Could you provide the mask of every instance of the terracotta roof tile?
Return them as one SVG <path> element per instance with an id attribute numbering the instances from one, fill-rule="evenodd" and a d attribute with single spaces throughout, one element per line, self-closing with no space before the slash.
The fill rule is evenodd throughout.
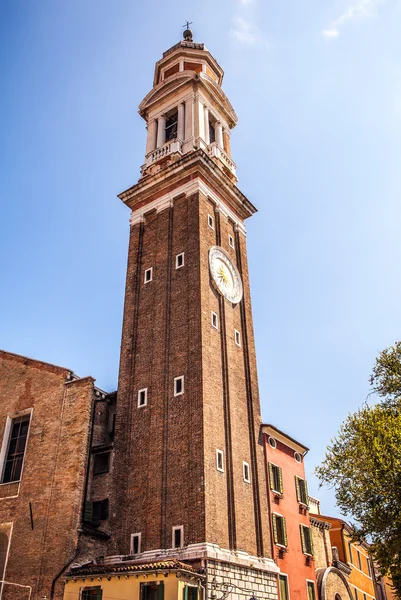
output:
<path id="1" fill-rule="evenodd" d="M 175 559 L 167 559 L 169 560 L 159 561 L 148 563 L 140 563 L 127 561 L 111 564 L 94 564 L 96 563 L 81 565 L 83 566 L 72 567 L 68 573 L 66 573 L 66 577 L 96 576 L 96 575 L 120 573 L 137 572 L 161 570 L 171 570 L 173 571 L 180 570 L 192 573 L 201 576 L 201 572 L 195 569 L 188 564 L 179 561 Z"/>

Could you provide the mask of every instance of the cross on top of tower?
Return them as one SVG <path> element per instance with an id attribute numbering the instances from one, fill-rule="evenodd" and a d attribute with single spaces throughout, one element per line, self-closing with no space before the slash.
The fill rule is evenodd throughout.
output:
<path id="1" fill-rule="evenodd" d="M 194 23 L 192 22 L 186 21 L 186 24 L 182 27 L 187 29 L 183 32 L 183 36 L 185 41 L 192 42 L 193 40 L 193 33 L 189 28 L 190 25 Z"/>

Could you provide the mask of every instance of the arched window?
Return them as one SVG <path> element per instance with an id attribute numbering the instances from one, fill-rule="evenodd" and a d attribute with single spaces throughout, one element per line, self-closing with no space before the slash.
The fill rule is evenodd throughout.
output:
<path id="1" fill-rule="evenodd" d="M 341 595 L 338 593 L 336 593 L 335 596 L 335 600 L 342 600 Z"/>
<path id="2" fill-rule="evenodd" d="M 4 573 L 7 556 L 7 555 L 9 540 L 7 535 L 4 531 L 0 531 L 0 580 L 1 582 L 4 578 Z"/>

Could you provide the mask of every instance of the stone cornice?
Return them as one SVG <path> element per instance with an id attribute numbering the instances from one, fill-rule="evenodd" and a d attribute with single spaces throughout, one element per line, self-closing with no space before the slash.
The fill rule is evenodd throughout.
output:
<path id="1" fill-rule="evenodd" d="M 181 186 L 196 178 L 202 179 L 210 190 L 230 209 L 240 222 L 254 214 L 257 210 L 254 206 L 224 172 L 201 148 L 185 155 L 180 159 L 168 165 L 153 175 L 145 176 L 135 185 L 117 196 L 136 213 L 140 208 L 143 215 L 147 210 L 145 206 L 164 195 L 174 193 Z"/>

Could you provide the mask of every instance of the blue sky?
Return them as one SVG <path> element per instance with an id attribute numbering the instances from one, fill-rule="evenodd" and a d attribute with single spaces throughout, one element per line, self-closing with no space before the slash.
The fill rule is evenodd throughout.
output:
<path id="1" fill-rule="evenodd" d="M 103 389 L 116 389 L 129 225 L 129 212 L 115 196 L 137 181 L 145 150 L 145 126 L 136 107 L 152 86 L 154 64 L 180 37 L 185 19 L 194 21 L 195 40 L 204 42 L 225 70 L 224 88 L 240 119 L 232 137 L 233 157 L 238 166 L 239 187 L 260 210 L 248 223 L 248 246 L 263 418 L 312 448 L 307 458 L 310 493 L 322 498 L 324 513 L 336 513 L 332 491 L 319 489 L 312 472 L 347 413 L 362 405 L 369 391 L 368 378 L 377 353 L 400 338 L 401 316 L 400 237 L 401 159 L 401 0 L 245 0 L 146 2 L 93 0 L 37 1 L 3 0 L 0 5 L 0 115 L 1 123 L 0 166 L 2 202 L 0 225 L 1 277 L 0 310 L 0 348 L 72 368 L 78 375 L 92 374 Z"/>

